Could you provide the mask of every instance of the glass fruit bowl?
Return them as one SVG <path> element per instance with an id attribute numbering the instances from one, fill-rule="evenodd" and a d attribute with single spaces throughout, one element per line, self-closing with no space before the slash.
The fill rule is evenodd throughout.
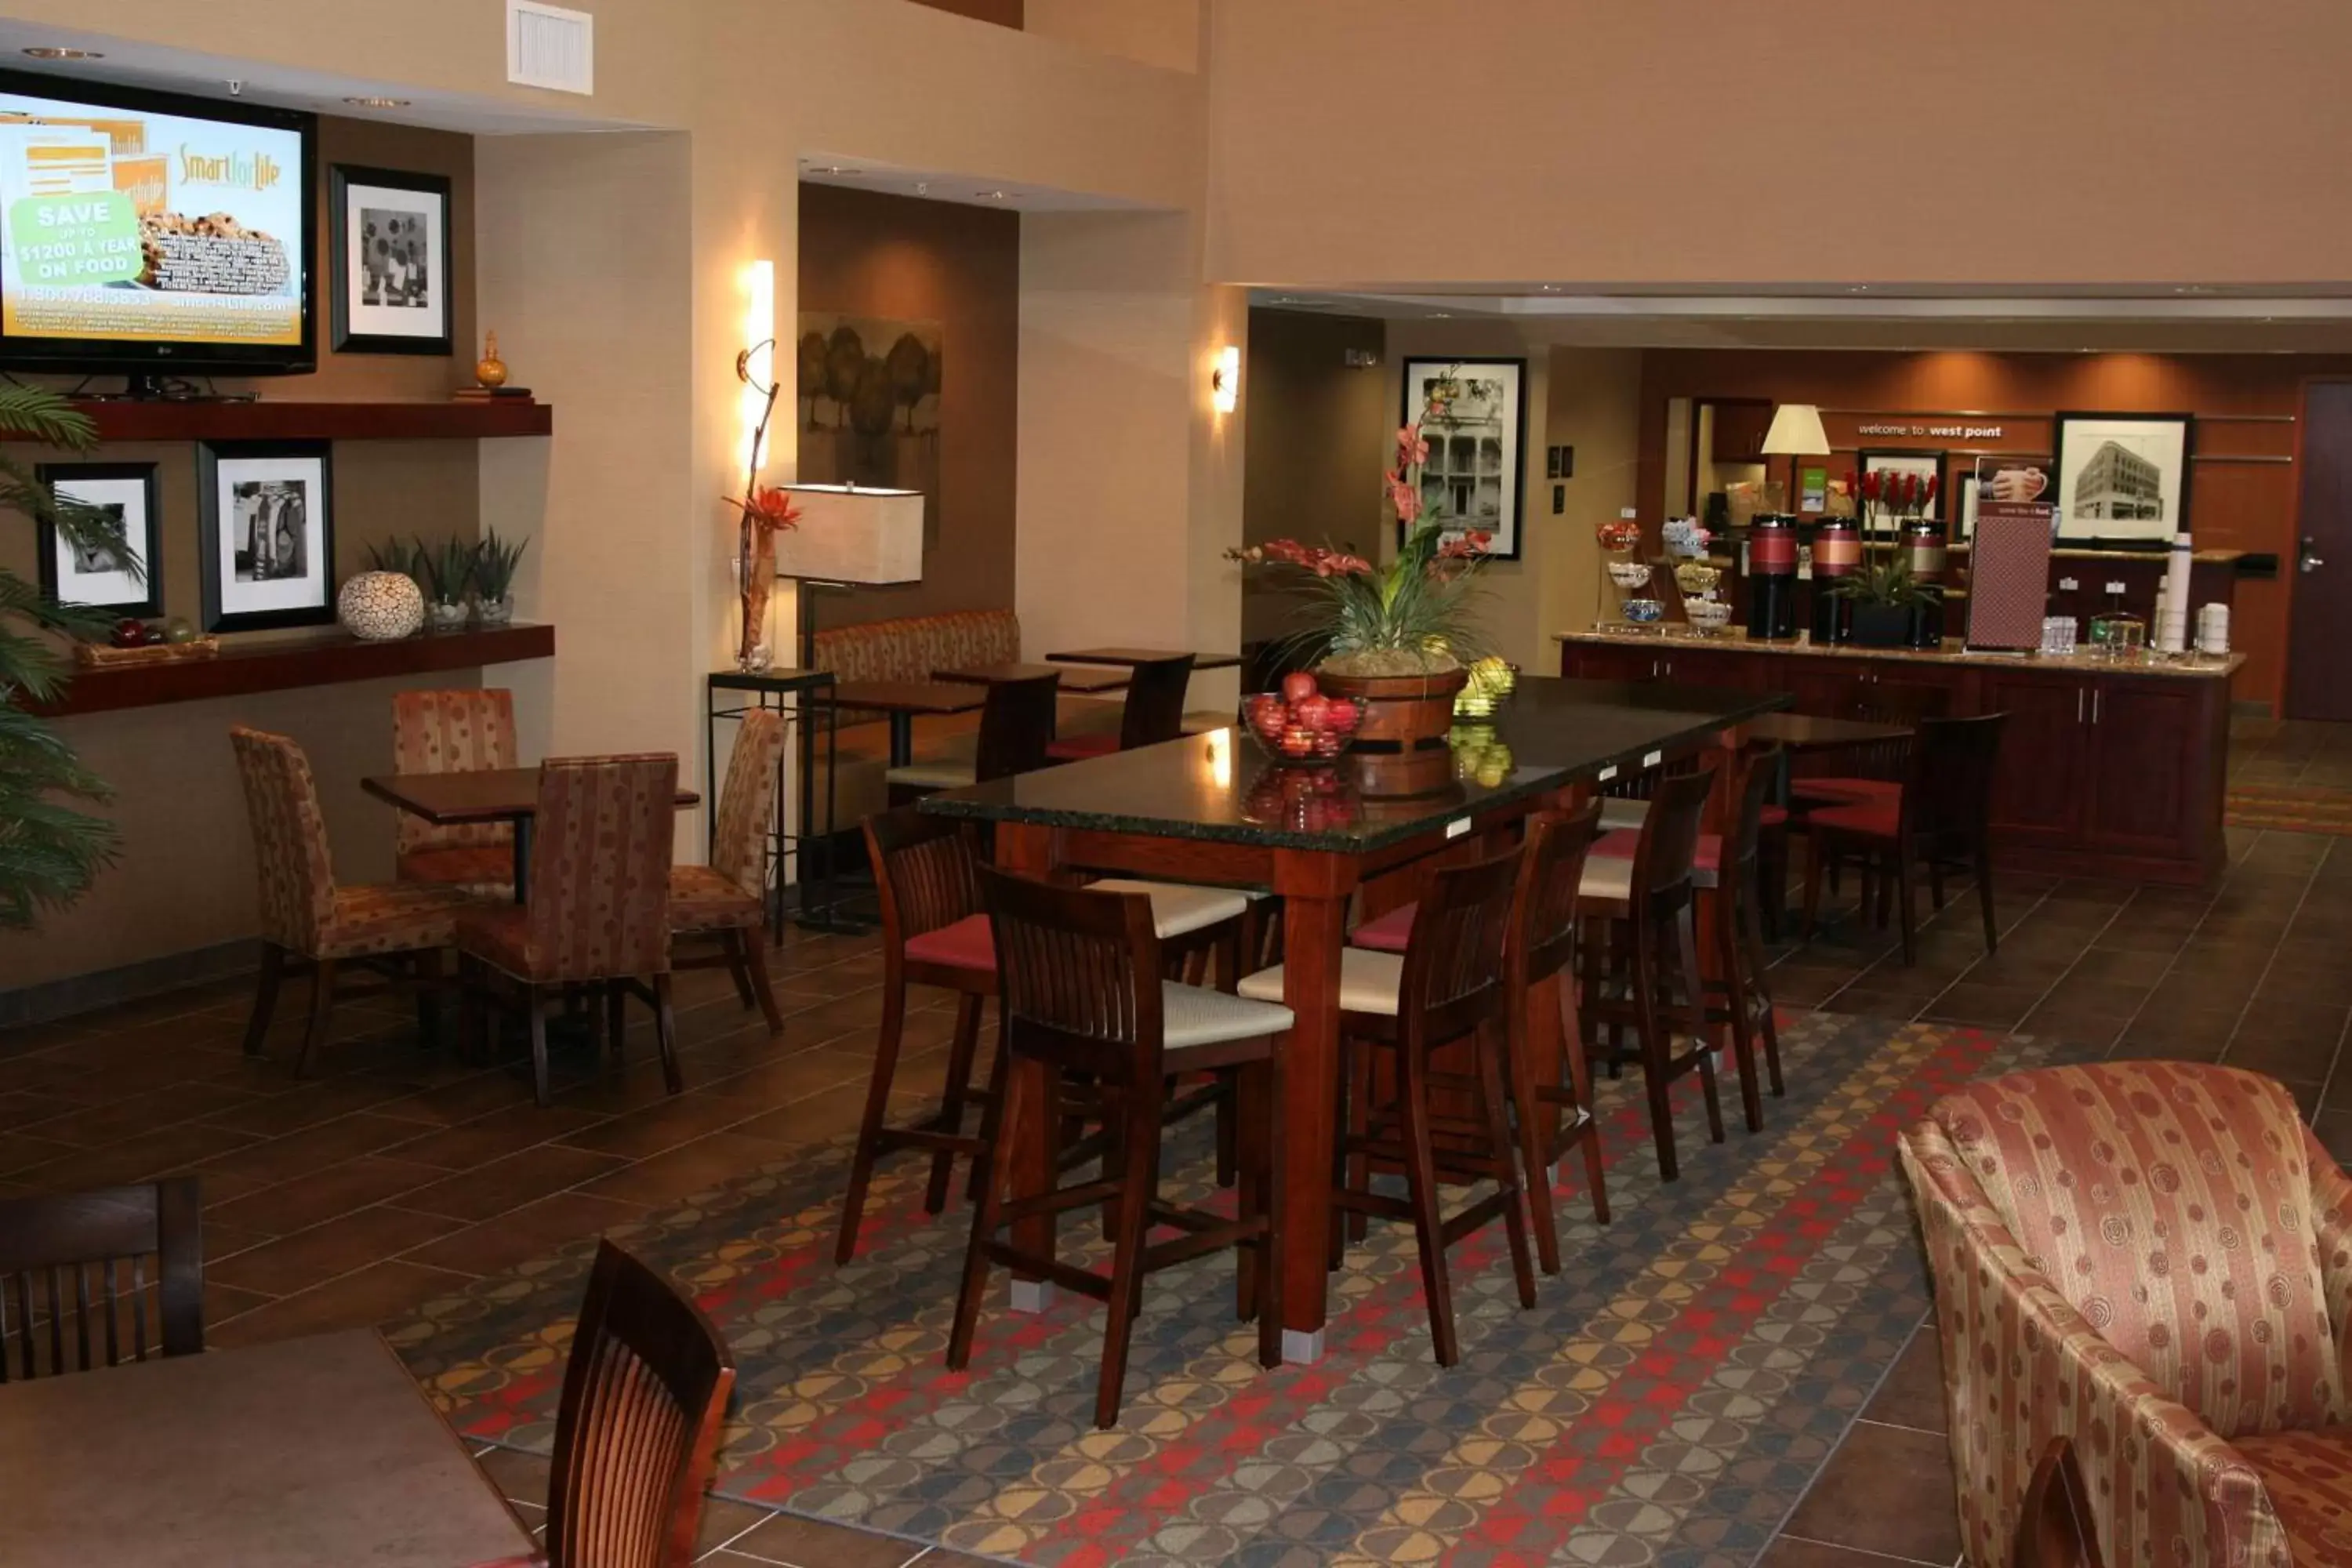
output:
<path id="1" fill-rule="evenodd" d="M 1327 697 L 1309 686 L 1297 696 L 1287 692 L 1265 692 L 1244 697 L 1240 707 L 1241 726 L 1254 736 L 1266 754 L 1280 762 L 1329 761 L 1345 752 L 1360 725 L 1367 706 L 1360 699 Z"/>
<path id="2" fill-rule="evenodd" d="M 1664 617 L 1664 604 L 1654 598 L 1633 598 L 1624 600 L 1621 605 L 1622 614 L 1628 622 L 1643 625 L 1656 624 Z"/>
<path id="3" fill-rule="evenodd" d="M 1686 561 L 1677 563 L 1675 569 L 1675 579 L 1679 588 L 1687 595 L 1696 595 L 1710 593 L 1718 586 L 1721 579 L 1721 569 L 1703 562 Z"/>
<path id="4" fill-rule="evenodd" d="M 1607 571 L 1612 582 L 1621 588 L 1631 590 L 1642 588 L 1649 583 L 1653 569 L 1645 563 L 1624 561 L 1609 561 L 1607 564 Z"/>

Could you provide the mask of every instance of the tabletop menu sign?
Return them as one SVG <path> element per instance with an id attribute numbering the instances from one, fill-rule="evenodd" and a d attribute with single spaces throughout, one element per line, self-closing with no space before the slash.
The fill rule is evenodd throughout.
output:
<path id="1" fill-rule="evenodd" d="M 2031 651 L 2042 644 L 2054 511 L 2049 501 L 2014 501 L 1986 500 L 1979 502 L 1971 553 L 1967 645 L 1970 649 Z"/>

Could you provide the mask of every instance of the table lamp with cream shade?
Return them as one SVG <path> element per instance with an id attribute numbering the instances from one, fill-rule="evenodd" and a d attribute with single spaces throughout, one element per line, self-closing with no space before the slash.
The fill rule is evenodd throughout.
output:
<path id="1" fill-rule="evenodd" d="M 1800 493 L 1795 459 L 1808 456 L 1826 458 L 1832 451 L 1817 405 L 1799 404 L 1779 405 L 1759 450 L 1768 458 L 1785 457 L 1790 459 L 1787 496 L 1797 497 Z"/>
<path id="2" fill-rule="evenodd" d="M 801 513 L 798 525 L 776 538 L 776 575 L 816 588 L 911 584 L 922 581 L 925 499 L 920 491 L 844 484 L 792 483 L 782 486 Z M 814 642 L 816 627 L 813 595 L 805 595 L 798 609 L 801 668 L 814 668 Z"/>

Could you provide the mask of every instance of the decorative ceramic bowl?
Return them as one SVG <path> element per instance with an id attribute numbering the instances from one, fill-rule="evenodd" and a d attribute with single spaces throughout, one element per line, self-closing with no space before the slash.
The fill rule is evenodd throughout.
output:
<path id="1" fill-rule="evenodd" d="M 1626 621 L 1645 625 L 1660 622 L 1664 615 L 1663 605 L 1659 600 L 1649 598 L 1631 598 L 1623 601 L 1621 607 Z"/>
<path id="2" fill-rule="evenodd" d="M 1677 563 L 1675 569 L 1675 580 L 1685 595 L 1696 595 L 1710 593 L 1719 584 L 1722 569 L 1703 562 L 1686 561 Z"/>
<path id="3" fill-rule="evenodd" d="M 1732 608 L 1728 603 L 1712 599 L 1693 599 L 1685 602 L 1685 614 L 1693 627 L 1707 631 L 1720 630 L 1729 622 Z"/>
<path id="4" fill-rule="evenodd" d="M 344 628 L 362 640 L 395 640 L 415 634 L 425 619 L 425 599 L 415 581 L 402 573 L 372 571 L 355 574 L 344 584 L 337 598 L 337 617 Z"/>
<path id="5" fill-rule="evenodd" d="M 1649 584 L 1653 569 L 1643 562 L 1611 561 L 1607 563 L 1607 570 L 1612 582 L 1621 588 L 1631 590 L 1640 588 Z"/>

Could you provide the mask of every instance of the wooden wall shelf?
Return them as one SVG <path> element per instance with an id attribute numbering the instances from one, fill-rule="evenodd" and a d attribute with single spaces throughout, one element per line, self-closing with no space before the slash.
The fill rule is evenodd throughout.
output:
<path id="1" fill-rule="evenodd" d="M 58 705 L 36 710 L 48 716 L 70 716 L 305 687 L 383 679 L 553 657 L 555 630 L 551 625 L 520 624 L 499 628 L 414 637 L 394 641 L 363 642 L 338 630 L 292 637 L 266 636 L 227 641 L 217 658 L 76 671 Z"/>
<path id="2" fill-rule="evenodd" d="M 268 439 L 275 440 L 453 439 L 547 436 L 552 434 L 552 405 L 520 399 L 495 401 L 343 403 L 268 400 L 250 402 L 200 402 L 77 400 L 75 405 L 95 421 L 102 443 Z"/>

